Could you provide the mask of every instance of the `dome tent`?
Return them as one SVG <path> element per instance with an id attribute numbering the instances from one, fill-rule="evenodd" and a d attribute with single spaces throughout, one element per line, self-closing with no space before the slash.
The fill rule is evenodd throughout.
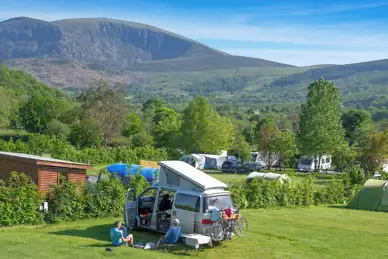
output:
<path id="1" fill-rule="evenodd" d="M 277 180 L 283 183 L 284 182 L 290 182 L 291 180 L 288 175 L 284 174 L 268 173 L 251 172 L 246 178 L 247 182 L 249 182 L 253 180 L 255 178 L 259 178 L 267 180 Z"/>
<path id="2" fill-rule="evenodd" d="M 364 210 L 381 211 L 388 211 L 388 181 L 384 180 L 379 180 L 369 179 L 363 186 L 357 195 L 348 203 L 347 208 Z"/>

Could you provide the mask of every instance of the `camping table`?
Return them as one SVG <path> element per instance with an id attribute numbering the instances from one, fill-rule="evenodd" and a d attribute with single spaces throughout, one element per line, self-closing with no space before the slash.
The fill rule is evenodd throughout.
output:
<path id="1" fill-rule="evenodd" d="M 184 239 L 186 245 L 193 247 L 197 250 L 202 246 L 200 245 L 209 245 L 210 247 L 212 246 L 212 242 L 211 237 L 198 234 L 189 234 L 187 235 L 182 235 L 182 236 Z"/>

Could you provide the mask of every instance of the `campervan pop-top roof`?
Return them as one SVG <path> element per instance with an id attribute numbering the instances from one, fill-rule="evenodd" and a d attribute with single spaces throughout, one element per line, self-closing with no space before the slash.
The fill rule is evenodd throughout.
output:
<path id="1" fill-rule="evenodd" d="M 181 161 L 162 161 L 158 163 L 163 169 L 163 167 L 171 171 L 181 178 L 183 178 L 188 181 L 204 190 L 211 189 L 223 189 L 227 187 L 226 184 L 216 179 L 186 163 Z M 160 178 L 163 177 L 161 172 Z"/>

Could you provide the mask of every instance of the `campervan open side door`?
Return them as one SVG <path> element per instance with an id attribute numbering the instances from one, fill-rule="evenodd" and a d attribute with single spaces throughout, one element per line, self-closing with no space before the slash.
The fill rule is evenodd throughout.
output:
<path id="1" fill-rule="evenodd" d="M 131 188 L 129 188 L 126 194 L 124 209 L 124 216 L 126 225 L 129 230 L 131 230 L 136 229 L 137 225 L 138 208 L 137 207 L 137 199 L 135 190 Z"/>

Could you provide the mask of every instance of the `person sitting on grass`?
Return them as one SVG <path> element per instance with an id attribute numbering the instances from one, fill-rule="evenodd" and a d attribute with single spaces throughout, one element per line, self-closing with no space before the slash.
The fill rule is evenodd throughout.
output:
<path id="1" fill-rule="evenodd" d="M 124 235 L 122 225 L 120 221 L 116 221 L 114 224 L 114 226 L 110 231 L 110 237 L 113 246 L 121 246 L 125 244 L 129 244 L 132 248 L 133 244 L 133 236 L 134 235 L 130 234 L 126 236 Z"/>

